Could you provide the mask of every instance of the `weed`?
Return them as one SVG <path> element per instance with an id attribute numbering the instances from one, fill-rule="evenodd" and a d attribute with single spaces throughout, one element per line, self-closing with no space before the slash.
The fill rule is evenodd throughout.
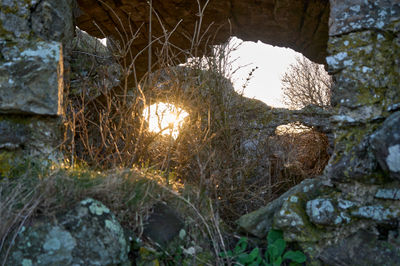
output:
<path id="1" fill-rule="evenodd" d="M 291 265 L 297 265 L 306 262 L 306 256 L 300 251 L 295 251 L 289 250 L 285 252 L 286 247 L 286 243 L 283 238 L 282 231 L 272 230 L 268 233 L 267 240 L 268 243 L 267 250 L 264 255 L 265 260 L 263 261 L 264 265 L 269 265 L 278 266 L 282 264 L 285 259 L 291 261 Z"/>
<path id="2" fill-rule="evenodd" d="M 230 259 L 235 262 L 236 262 L 235 265 L 260 265 L 262 262 L 262 258 L 260 254 L 259 248 L 255 248 L 249 253 L 247 253 L 248 239 L 245 237 L 241 237 L 243 238 L 240 238 L 235 247 L 232 251 L 223 252 L 219 254 L 221 258 L 226 258 Z"/>
<path id="3" fill-rule="evenodd" d="M 283 238 L 282 231 L 272 230 L 268 233 L 267 240 L 267 246 L 263 259 L 260 249 L 257 247 L 253 248 L 249 253 L 248 250 L 248 239 L 245 237 L 241 237 L 232 251 L 223 252 L 218 255 L 223 258 L 228 258 L 234 261 L 235 265 L 254 266 L 262 265 L 269 266 L 280 266 L 285 260 L 290 261 L 290 265 L 299 265 L 306 261 L 306 256 L 300 251 L 295 251 L 289 250 L 285 252 L 286 247 L 286 243 Z"/>

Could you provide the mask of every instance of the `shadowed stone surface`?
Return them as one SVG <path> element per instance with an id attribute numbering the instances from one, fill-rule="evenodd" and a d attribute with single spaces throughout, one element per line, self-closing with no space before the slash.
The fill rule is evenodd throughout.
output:
<path id="1" fill-rule="evenodd" d="M 2 136 L 0 140 L 0 153 L 4 150 L 12 150 L 20 155 L 38 155 L 48 158 L 55 159 L 60 157 L 59 152 L 55 152 L 60 143 L 59 120 L 57 116 L 62 114 L 62 103 L 64 84 L 64 44 L 70 40 L 73 36 L 74 29 L 72 12 L 74 0 L 53 1 L 49 0 L 2 0 L 0 7 L 0 115 L 0 132 Z"/>
<path id="2" fill-rule="evenodd" d="M 165 245 L 175 237 L 177 236 L 179 232 L 183 227 L 183 222 L 176 212 L 166 205 L 162 203 L 159 203 L 154 206 L 154 211 L 146 222 L 144 226 L 144 236 L 151 238 L 154 241 L 160 244 Z"/>
<path id="3" fill-rule="evenodd" d="M 260 41 L 273 45 L 288 47 L 304 54 L 312 60 L 321 63 L 325 62 L 328 31 L 329 1 L 325 0 L 274 0 L 254 1 L 232 0 L 211 0 L 205 9 L 199 34 L 207 33 L 203 39 L 194 40 L 199 44 L 200 49 L 204 48 L 205 44 L 218 44 L 226 41 L 229 36 L 235 36 L 248 41 Z M 133 0 L 121 0 L 117 1 L 109 0 L 102 1 L 90 0 L 78 0 L 80 10 L 76 10 L 78 27 L 97 37 L 102 38 L 106 35 L 118 40 L 127 32 L 131 37 L 129 26 L 130 24 L 133 32 L 139 33 L 133 44 L 132 50 L 134 55 L 146 47 L 148 41 L 149 19 L 149 6 L 146 1 Z M 196 23 L 199 19 L 199 8 L 196 1 L 188 0 L 177 0 L 169 1 L 153 0 L 153 6 L 154 12 L 152 22 L 152 31 L 153 39 L 160 37 L 163 43 L 164 39 L 164 28 L 168 34 L 176 27 L 175 31 L 167 41 L 183 49 L 190 49 Z M 143 56 L 137 59 L 136 66 L 140 72 L 144 72 L 146 68 L 147 57 Z M 156 41 L 154 50 L 160 47 Z M 203 8 L 205 1 L 200 1 Z M 182 55 L 178 57 L 183 58 L 188 55 Z M 163 26 L 160 26 L 160 20 Z M 170 49 L 174 50 L 172 45 Z"/>
<path id="4" fill-rule="evenodd" d="M 387 118 L 380 129 L 373 134 L 371 138 L 372 148 L 377 159 L 379 163 L 383 170 L 387 171 L 392 178 L 400 179 L 400 112 L 396 112 Z"/>
<path id="5" fill-rule="evenodd" d="M 362 230 L 334 244 L 326 249 L 320 256 L 322 261 L 327 265 L 348 266 L 381 265 L 389 266 L 396 265 L 400 262 L 400 256 L 399 249 L 383 240 L 379 240 L 377 235 L 367 231 Z"/>

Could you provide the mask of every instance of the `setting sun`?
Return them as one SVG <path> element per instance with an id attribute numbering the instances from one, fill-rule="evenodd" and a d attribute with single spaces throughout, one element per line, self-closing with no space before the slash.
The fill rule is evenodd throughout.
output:
<path id="1" fill-rule="evenodd" d="M 179 108 L 172 104 L 160 102 L 146 107 L 143 113 L 144 118 L 148 121 L 149 127 L 149 131 L 162 134 L 163 135 L 169 135 L 176 139 L 179 133 L 179 130 L 188 114 L 185 110 Z"/>

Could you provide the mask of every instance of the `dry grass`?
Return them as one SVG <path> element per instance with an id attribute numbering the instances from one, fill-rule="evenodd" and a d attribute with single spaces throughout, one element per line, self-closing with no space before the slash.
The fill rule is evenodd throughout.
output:
<path id="1" fill-rule="evenodd" d="M 276 135 L 275 140 L 282 150 L 287 155 L 282 160 L 286 169 L 294 173 L 302 179 L 315 176 L 320 175 L 325 167 L 330 157 L 328 152 L 329 144 L 328 138 L 325 134 L 304 126 L 297 124 L 291 126 L 288 131 L 282 131 Z"/>
<path id="2" fill-rule="evenodd" d="M 74 207 L 79 201 L 89 197 L 99 200 L 107 206 L 116 216 L 121 225 L 132 232 L 140 238 L 143 232 L 143 226 L 154 204 L 161 201 L 176 209 L 184 219 L 188 236 L 186 241 L 195 242 L 197 246 L 204 250 L 214 253 L 213 259 L 205 263 L 210 265 L 218 260 L 217 254 L 221 251 L 221 245 L 210 245 L 210 243 L 218 243 L 223 241 L 219 228 L 217 215 L 207 197 L 196 197 L 197 192 L 189 187 L 184 188 L 178 184 L 167 187 L 160 184 L 164 182 L 163 177 L 153 172 L 143 172 L 133 169 L 99 173 L 83 169 L 43 169 L 39 172 L 29 168 L 25 170 L 25 175 L 1 180 L 0 191 L 0 215 L 2 219 L 0 226 L 0 257 L 4 266 L 11 246 L 21 228 L 35 222 L 36 217 L 47 217 L 51 219 Z M 147 242 L 148 247 L 154 244 Z M 196 254 L 192 257 L 196 259 Z"/>
<path id="3" fill-rule="evenodd" d="M 96 55 L 88 55 L 90 71 L 95 78 L 86 75 L 77 79 L 79 90 L 72 88 L 66 101 L 67 125 L 65 147 L 64 151 L 72 166 L 76 160 L 84 162 L 95 168 L 106 169 L 117 167 L 131 167 L 135 165 L 159 170 L 166 179 L 166 185 L 170 180 L 179 180 L 184 183 L 199 187 L 199 191 L 204 191 L 217 202 L 218 210 L 225 221 L 230 224 L 239 217 L 266 204 L 306 177 L 310 177 L 320 174 L 328 159 L 326 151 L 327 140 L 324 136 L 315 131 L 305 131 L 301 133 L 291 133 L 263 139 L 257 146 L 257 151 L 248 160 L 249 155 L 243 152 L 241 141 L 247 137 L 246 119 L 250 119 L 247 108 L 242 106 L 248 102 L 234 91 L 229 80 L 229 53 L 236 48 L 223 45 L 213 49 L 213 57 L 191 59 L 187 67 L 173 67 L 166 61 L 158 62 L 161 69 L 146 75 L 132 87 L 128 87 L 130 75 L 135 72 L 131 65 L 121 64 L 120 82 L 117 89 L 98 85 L 98 77 L 107 77 L 107 72 Z M 176 140 L 147 130 L 148 121 L 142 116 L 143 108 L 158 101 L 173 103 L 189 112 L 189 117 Z M 117 50 L 109 51 L 109 64 L 121 63 L 120 54 L 127 54 L 128 48 L 120 44 Z M 133 35 L 128 45 L 136 40 Z M 123 94 L 115 94 L 115 89 Z M 189 55 L 193 51 L 184 51 Z"/>
<path id="4" fill-rule="evenodd" d="M 173 55 L 169 49 L 168 36 L 152 37 L 156 41 L 166 40 L 158 56 L 158 70 L 154 71 L 155 65 L 149 65 L 149 72 L 140 78 L 135 74 L 135 57 L 130 54 L 130 46 L 137 40 L 137 34 L 127 30 L 118 42 L 114 41 L 109 50 L 96 52 L 97 43 L 86 43 L 78 38 L 78 42 L 85 47 L 91 46 L 93 53 L 82 53 L 82 47 L 75 47 L 76 62 L 72 62 L 73 79 L 65 100 L 65 140 L 63 148 L 68 164 L 72 167 L 77 163 L 84 163 L 95 169 L 106 169 L 140 167 L 142 172 L 151 169 L 158 173 L 157 179 L 167 186 L 160 190 L 155 186 L 146 185 L 146 193 L 134 195 L 116 192 L 133 178 L 120 179 L 111 174 L 104 181 L 81 194 L 69 188 L 60 191 L 54 190 L 54 186 L 50 181 L 46 186 L 49 191 L 46 208 L 42 202 L 37 206 L 28 202 L 28 209 L 37 209 L 44 213 L 58 205 L 50 200 L 60 194 L 64 200 L 80 195 L 97 198 L 114 210 L 122 223 L 138 231 L 143 221 L 136 213 L 145 213 L 156 199 L 164 196 L 151 196 L 149 201 L 144 200 L 151 195 L 171 194 L 171 185 L 177 182 L 191 189 L 189 194 L 173 192 L 177 204 L 190 213 L 192 225 L 203 225 L 201 235 L 211 240 L 215 254 L 224 249 L 226 245 L 218 216 L 233 229 L 235 220 L 242 215 L 265 205 L 304 179 L 321 174 L 329 158 L 327 151 L 328 144 L 326 136 L 313 130 L 267 136 L 260 140 L 251 156 L 243 150 L 243 140 L 248 138 L 249 132 L 245 125 L 252 115 L 243 107 L 248 101 L 234 91 L 229 80 L 229 53 L 238 47 L 221 46 L 201 49 L 211 51 L 209 58 L 194 57 L 198 50 L 195 44 L 191 49 Z M 148 131 L 148 121 L 142 115 L 145 107 L 159 101 L 173 103 L 190 113 L 177 139 Z M 187 67 L 176 67 L 182 54 L 193 57 Z M 130 196 L 141 201 L 138 210 L 129 208 Z M 198 44 L 199 31 L 195 31 L 193 38 Z M 203 15 L 200 11 L 198 29 Z M 153 173 L 146 171 L 145 176 Z M 151 48 L 151 40 L 147 48 Z M 208 35 L 202 33 L 202 38 Z M 213 38 L 210 32 L 208 38 Z"/>

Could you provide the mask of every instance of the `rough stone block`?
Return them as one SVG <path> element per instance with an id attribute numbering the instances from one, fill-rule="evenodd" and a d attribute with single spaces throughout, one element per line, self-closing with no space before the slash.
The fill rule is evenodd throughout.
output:
<path id="1" fill-rule="evenodd" d="M 380 119 L 392 104 L 398 104 L 400 100 L 398 89 L 400 70 L 400 46 L 396 41 L 398 37 L 391 32 L 378 32 L 371 30 L 367 30 L 359 32 L 354 32 L 343 36 L 330 38 L 329 49 L 331 56 L 327 57 L 327 62 L 329 67 L 329 71 L 335 75 L 336 82 L 332 92 L 332 101 L 334 105 L 347 108 L 345 115 L 355 122 L 365 122 L 373 120 Z M 340 115 L 345 113 L 340 109 Z"/>
<path id="2" fill-rule="evenodd" d="M 143 235 L 151 239 L 159 244 L 163 246 L 167 246 L 170 241 L 179 234 L 179 231 L 183 228 L 184 224 L 180 216 L 173 209 L 162 203 L 158 203 L 153 207 L 154 211 L 146 222 L 144 228 Z"/>
<path id="3" fill-rule="evenodd" d="M 63 71 L 62 44 L 58 42 L 41 42 L 32 42 L 23 44 L 19 43 L 17 44 L 8 42 L 0 44 L 0 112 L 5 113 L 28 113 L 46 115 L 57 115 L 61 114 L 61 110 L 63 86 Z"/>
<path id="4" fill-rule="evenodd" d="M 330 25 L 329 32 L 330 36 L 339 35 L 370 28 L 368 29 L 382 29 L 400 18 L 400 4 L 398 1 L 384 0 L 330 0 L 331 9 L 330 18 Z"/>
<path id="5" fill-rule="evenodd" d="M 35 36 L 47 41 L 65 41 L 72 38 L 74 30 L 72 12 L 72 0 L 60 0 L 56 1 L 46 0 L 27 0 L 23 1 L 19 0 L 3 0 L 0 7 L 0 35 L 6 40 L 19 40 L 31 38 Z"/>
<path id="6" fill-rule="evenodd" d="M 364 265 L 398 265 L 400 258 L 400 254 L 395 246 L 383 240 L 379 239 L 379 237 L 370 230 L 361 230 L 356 233 L 348 237 L 338 241 L 334 241 L 332 245 L 325 249 L 319 256 L 323 263 L 329 265 L 341 265 L 345 266 Z"/>
<path id="7" fill-rule="evenodd" d="M 288 198 L 294 195 L 301 193 L 312 195 L 316 193 L 322 185 L 320 179 L 306 179 L 296 186 L 292 188 L 270 203 L 266 206 L 257 210 L 242 216 L 236 222 L 240 227 L 243 230 L 259 238 L 265 238 L 270 230 L 273 229 L 274 217 L 281 209 L 284 202 L 288 200 Z"/>
<path id="8" fill-rule="evenodd" d="M 0 7 L 0 35 L 6 40 L 8 40 L 28 37 L 30 33 L 29 20 L 30 9 L 33 7 L 34 1 L 3 0 Z"/>
<path id="9" fill-rule="evenodd" d="M 54 160 L 61 157 L 57 148 L 60 143 L 59 123 L 58 119 L 50 118 L 46 118 L 38 116 L 20 116 L 0 115 L 0 151 L 5 150 L 16 154 L 21 153 L 24 155 L 40 155 L 43 157 Z"/>

